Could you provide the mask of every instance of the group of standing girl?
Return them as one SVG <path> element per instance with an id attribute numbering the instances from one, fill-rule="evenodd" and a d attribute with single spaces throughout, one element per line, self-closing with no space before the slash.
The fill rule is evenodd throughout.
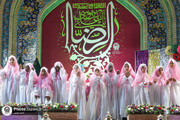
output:
<path id="1" fill-rule="evenodd" d="M 0 93 L 1 104 L 5 104 L 9 102 L 23 103 L 27 102 L 34 103 L 39 105 L 44 104 L 49 104 L 53 102 L 73 104 L 78 104 L 78 115 L 79 119 L 86 120 L 103 120 L 108 111 L 112 115 L 113 119 L 121 119 L 126 116 L 126 106 L 132 104 L 138 105 L 147 103 L 154 105 L 158 104 L 163 105 L 167 107 L 172 104 L 176 104 L 180 105 L 180 69 L 177 64 L 175 60 L 171 59 L 169 61 L 166 70 L 164 71 L 162 66 L 157 66 L 151 78 L 147 72 L 147 67 L 145 64 L 141 64 L 138 69 L 136 74 L 134 71 L 130 63 L 126 62 L 123 64 L 121 71 L 115 69 L 113 63 L 110 62 L 106 67 L 104 71 L 98 66 L 93 69 L 93 74 L 88 77 L 90 84 L 90 91 L 88 96 L 88 100 L 86 100 L 86 90 L 87 86 L 84 74 L 81 70 L 81 67 L 77 64 L 75 64 L 68 80 L 67 79 L 68 76 L 61 62 L 56 62 L 52 68 L 51 67 L 50 74 L 45 66 L 41 68 L 39 76 L 37 76 L 34 68 L 31 63 L 26 64 L 24 70 L 17 62 L 16 57 L 10 56 L 8 60 L 7 64 L 4 68 L 0 68 L 0 87 L 1 95 Z"/>

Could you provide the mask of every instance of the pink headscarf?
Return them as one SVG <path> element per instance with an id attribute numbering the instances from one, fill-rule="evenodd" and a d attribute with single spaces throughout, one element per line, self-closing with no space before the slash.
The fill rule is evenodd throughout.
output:
<path id="1" fill-rule="evenodd" d="M 24 66 L 29 66 L 30 70 L 30 72 L 29 71 L 28 76 L 29 74 L 31 71 L 32 69 L 34 72 L 35 70 L 33 64 L 32 63 L 28 63 Z M 34 78 L 34 83 L 36 83 L 38 78 L 37 79 L 37 75 L 35 71 L 35 73 Z M 27 78 L 27 84 L 28 82 L 29 78 L 28 80 Z M 26 75 L 26 77 L 27 77 L 27 76 Z M 34 69 L 34 70 L 33 70 L 33 69 Z"/>
<path id="2" fill-rule="evenodd" d="M 73 70 L 71 72 L 70 79 L 74 73 L 75 75 L 79 70 L 81 74 L 81 77 L 84 81 L 85 79 L 85 78 L 84 74 L 81 69 L 81 67 L 77 64 L 76 63 L 73 67 Z M 76 72 L 75 70 L 77 66 L 78 68 L 78 70 Z"/>
<path id="3" fill-rule="evenodd" d="M 95 72 L 96 69 L 98 69 L 100 73 L 98 74 L 101 75 L 102 73 L 102 69 L 101 71 L 100 67 L 94 67 L 93 73 L 90 78 L 90 85 L 92 83 L 97 76 Z"/>
<path id="4" fill-rule="evenodd" d="M 121 67 L 120 80 L 122 80 L 123 76 L 124 76 L 126 71 L 125 70 L 125 65 L 128 64 L 129 68 L 130 75 L 131 75 L 134 81 L 135 77 L 135 73 L 130 63 L 129 62 L 125 62 L 122 68 Z"/>
<path id="5" fill-rule="evenodd" d="M 19 66 L 17 60 L 15 56 L 11 55 L 10 57 L 9 55 L 8 61 L 5 67 L 4 68 L 6 74 L 10 74 L 9 73 L 11 69 L 12 66 L 13 74 L 17 74 L 19 71 Z M 13 67 L 10 63 L 10 59 L 13 58 L 14 58 L 14 64 Z"/>
<path id="6" fill-rule="evenodd" d="M 171 77 L 177 79 L 175 80 L 180 80 L 180 70 L 179 66 L 178 66 L 176 61 L 174 59 L 170 59 L 166 68 L 165 74 L 166 74 L 170 71 L 168 70 L 171 70 Z M 172 69 L 169 64 L 170 64 L 171 60 L 174 64 L 174 66 Z"/>
<path id="7" fill-rule="evenodd" d="M 34 67 L 32 63 L 28 63 L 24 66 L 29 66 L 30 70 L 34 69 Z"/>
<path id="8" fill-rule="evenodd" d="M 61 70 L 65 72 L 65 76 L 67 79 L 67 75 L 68 76 L 66 71 L 62 63 L 58 61 L 58 62 L 55 63 L 53 68 L 51 70 L 51 75 L 53 72 L 57 72 L 55 70 L 56 65 L 57 66 L 61 67 L 60 68 L 60 72 Z"/>
<path id="9" fill-rule="evenodd" d="M 156 84 L 160 85 L 159 86 L 167 84 L 166 83 L 166 81 L 167 79 L 164 73 L 164 69 L 161 75 L 159 77 L 158 72 L 158 70 L 161 68 L 163 68 L 163 66 L 157 66 L 152 76 L 151 80 L 152 84 L 153 82 L 156 78 L 157 82 Z"/>
<path id="10" fill-rule="evenodd" d="M 86 83 L 84 74 L 81 69 L 81 67 L 77 64 L 76 64 L 73 66 L 73 70 L 71 72 L 70 79 L 69 77 L 68 84 L 68 90 L 70 85 L 70 80 L 72 79 L 74 74 L 77 74 L 78 71 L 80 71 L 81 78 L 83 79 L 85 88 L 86 88 Z M 76 67 L 79 67 L 77 69 L 79 70 L 75 71 Z"/>
<path id="11" fill-rule="evenodd" d="M 112 62 L 111 62 L 106 66 L 105 70 L 107 70 L 107 74 L 112 78 L 111 80 L 112 82 L 112 80 L 116 74 L 116 72 L 114 66 Z M 108 71 L 108 70 L 111 65 L 113 67 L 113 71 L 111 72 Z"/>
<path id="12" fill-rule="evenodd" d="M 40 74 L 39 74 L 37 86 L 41 88 L 41 89 L 44 88 L 45 88 L 50 91 L 53 92 L 53 90 L 52 81 L 50 76 L 48 72 L 48 69 L 46 67 L 42 67 L 40 71 Z M 42 70 L 44 69 L 46 71 L 47 75 L 46 77 L 42 76 Z"/>
<path id="13" fill-rule="evenodd" d="M 140 64 L 140 66 L 138 68 L 137 75 L 136 73 L 135 79 L 131 86 L 134 87 L 141 83 L 142 82 L 146 82 L 144 80 L 146 76 L 147 76 L 149 80 L 150 80 L 150 79 L 147 73 L 147 68 L 146 64 Z M 144 74 L 141 69 L 143 66 L 146 67 L 146 70 Z"/>
<path id="14" fill-rule="evenodd" d="M 134 81 L 135 77 L 135 73 L 130 63 L 129 62 L 125 62 L 121 69 L 120 77 L 119 81 L 120 79 L 119 84 L 120 84 L 122 80 L 123 76 L 124 76 L 126 71 L 125 70 L 125 66 L 127 63 L 129 67 L 129 71 L 130 75 L 133 79 Z"/>

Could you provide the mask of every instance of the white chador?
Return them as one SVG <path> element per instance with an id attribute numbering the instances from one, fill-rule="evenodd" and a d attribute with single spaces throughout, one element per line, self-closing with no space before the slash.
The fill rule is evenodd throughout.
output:
<path id="1" fill-rule="evenodd" d="M 48 69 L 46 67 L 42 67 L 40 71 L 40 73 L 38 79 L 37 84 L 36 84 L 32 94 L 33 95 L 32 99 L 33 103 L 41 105 L 39 104 L 51 104 L 53 99 L 53 94 L 52 81 L 48 72 Z M 41 98 L 41 102 L 40 100 Z"/>
<path id="2" fill-rule="evenodd" d="M 33 104 L 38 104 L 38 106 L 41 106 L 42 103 L 41 98 L 41 91 L 38 89 L 34 89 L 32 92 L 31 97 L 32 95 L 32 99 L 31 100 Z"/>
<path id="3" fill-rule="evenodd" d="M 103 80 L 101 73 L 99 68 L 95 68 L 94 71 L 93 75 L 90 78 L 90 91 L 88 100 L 86 110 L 87 115 L 86 113 L 87 120 L 104 120 L 105 116 L 107 112 L 107 105 L 106 107 L 107 103 L 106 104 L 107 97 L 106 99 L 107 94 L 106 87 Z"/>
<path id="4" fill-rule="evenodd" d="M 78 112 L 79 116 L 78 114 L 79 119 L 83 119 L 84 120 L 86 116 L 85 107 L 86 109 L 86 96 L 85 92 L 86 90 L 86 86 L 85 81 L 84 74 L 81 70 L 81 67 L 79 65 L 75 64 L 71 73 L 71 75 L 69 79 L 69 83 L 68 85 L 69 91 L 68 100 L 68 104 L 78 104 Z"/>
<path id="5" fill-rule="evenodd" d="M 158 92 L 160 92 L 160 88 L 162 88 L 162 86 L 160 86 L 156 83 L 152 82 L 152 84 L 150 83 L 149 87 L 148 85 L 149 91 L 148 90 L 149 94 L 149 97 L 151 106 L 152 105 L 159 105 L 160 100 L 159 97 L 160 93 Z"/>
<path id="6" fill-rule="evenodd" d="M 180 105 L 180 68 L 178 66 L 176 61 L 172 59 L 170 59 L 167 66 L 165 73 L 166 76 L 170 85 L 170 87 L 166 89 L 168 90 L 169 88 L 169 102 L 170 100 L 169 105 L 173 104 L 175 105 L 177 105 L 175 104 Z"/>
<path id="7" fill-rule="evenodd" d="M 68 98 L 67 91 L 67 87 L 66 83 L 67 79 L 67 74 L 61 62 L 57 62 L 53 65 L 55 66 L 51 69 L 51 78 L 53 82 L 54 94 L 53 102 L 64 103 L 68 102 L 67 101 L 67 96 Z"/>
<path id="8" fill-rule="evenodd" d="M 140 67 L 139 65 L 138 69 L 134 82 L 132 83 L 132 87 L 134 87 L 134 102 L 136 105 L 145 104 L 150 104 L 149 94 L 148 87 L 150 78 L 149 77 L 147 73 L 147 68 L 145 64 L 140 64 Z"/>
<path id="9" fill-rule="evenodd" d="M 22 103 L 29 102 L 27 103 L 32 102 L 31 99 L 31 94 L 33 90 L 33 86 L 37 76 L 35 71 L 33 70 L 34 68 L 32 64 L 30 63 L 29 63 L 25 65 L 25 69 L 20 71 L 19 73 L 20 77 L 19 84 L 19 91 L 20 101 L 18 102 Z"/>
<path id="10" fill-rule="evenodd" d="M 3 69 L 1 69 L 0 72 L 0 104 L 5 104 L 5 101 L 3 101 L 3 97 L 1 96 L 3 96 L 4 84 L 5 77 L 5 73 Z"/>
<path id="11" fill-rule="evenodd" d="M 126 109 L 127 105 L 129 105 L 133 104 L 134 100 L 133 102 L 133 87 L 130 85 L 132 84 L 134 79 L 135 79 L 135 73 L 132 67 L 131 68 L 131 64 L 127 62 L 125 62 L 121 70 L 120 77 L 120 81 L 119 85 L 120 83 L 119 94 L 119 102 L 120 114 L 121 118 L 126 117 Z"/>
<path id="12" fill-rule="evenodd" d="M 168 90 L 167 92 L 167 88 L 168 88 L 170 87 L 166 85 L 167 78 L 166 77 L 164 73 L 163 68 L 162 66 L 157 66 L 152 76 L 151 83 L 153 84 L 149 86 L 149 91 L 150 95 L 149 93 L 151 104 L 154 105 L 166 105 L 164 106 L 168 107 L 167 104 L 169 102 L 167 94 Z"/>
<path id="13" fill-rule="evenodd" d="M 1 78 L 0 76 L 1 80 L 1 84 L 2 82 L 1 89 L 2 87 L 1 92 L 1 97 L 2 95 L 1 102 L 3 104 L 5 104 L 9 102 L 17 102 L 18 104 L 19 100 L 19 80 L 18 75 L 17 75 L 19 71 L 19 67 L 16 59 L 14 55 L 13 57 L 12 54 L 8 59 L 8 61 L 5 67 L 0 72 Z"/>
<path id="14" fill-rule="evenodd" d="M 106 67 L 105 73 L 104 75 L 107 91 L 107 111 L 109 111 L 113 118 L 113 119 L 117 119 L 119 118 L 118 101 L 118 82 L 119 76 L 116 74 L 113 63 L 110 62 Z"/>

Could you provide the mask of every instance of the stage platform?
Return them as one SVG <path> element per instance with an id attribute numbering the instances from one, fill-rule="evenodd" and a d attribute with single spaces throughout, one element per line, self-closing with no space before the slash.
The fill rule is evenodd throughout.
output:
<path id="1" fill-rule="evenodd" d="M 149 114 L 131 114 L 127 116 L 127 120 L 157 120 L 157 116 L 159 115 Z M 164 115 L 163 114 L 163 119 L 166 120 L 180 120 L 180 115 L 166 115 L 168 116 Z"/>
<path id="2" fill-rule="evenodd" d="M 78 120 L 78 116 L 77 112 L 47 112 L 49 116 L 50 119 L 53 120 Z M 0 118 L 0 120 L 40 120 L 44 117 L 41 115 L 15 115 L 7 116 L 1 115 Z"/>

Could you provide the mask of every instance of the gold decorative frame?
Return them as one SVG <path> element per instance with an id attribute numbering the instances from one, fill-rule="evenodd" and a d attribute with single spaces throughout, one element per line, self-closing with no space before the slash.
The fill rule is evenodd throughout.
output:
<path id="1" fill-rule="evenodd" d="M 2 0 L 0 6 L 0 51 L 2 52 L 2 27 L 3 17 L 3 13 L 4 5 L 6 1 L 7 0 Z M 0 65 L 1 63 L 1 59 L 2 55 L 1 57 L 2 53 L 1 52 L 0 54 Z"/>

